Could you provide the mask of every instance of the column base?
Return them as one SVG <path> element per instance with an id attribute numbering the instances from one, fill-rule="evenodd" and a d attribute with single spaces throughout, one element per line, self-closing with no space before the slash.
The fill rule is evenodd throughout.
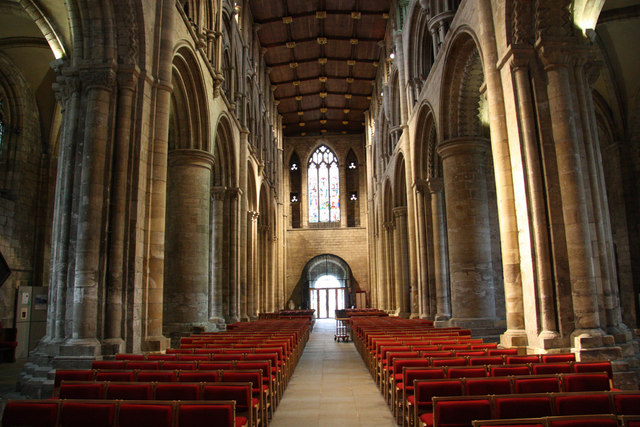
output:
<path id="1" fill-rule="evenodd" d="M 497 341 L 506 328 L 506 323 L 504 320 L 489 318 L 454 318 L 449 319 L 450 326 L 457 326 L 466 329 L 471 329 L 473 337 L 483 337 L 487 339 Z"/>
<path id="2" fill-rule="evenodd" d="M 162 352 L 169 348 L 170 348 L 170 339 L 161 335 L 162 336 L 151 336 L 146 338 L 143 342 L 142 349 L 143 351 Z"/>
<path id="3" fill-rule="evenodd" d="M 102 348 L 101 353 L 104 355 L 113 355 L 125 352 L 125 344 L 123 339 L 119 338 L 110 338 L 104 340 L 102 344 Z"/>
<path id="4" fill-rule="evenodd" d="M 524 330 L 512 329 L 508 329 L 505 333 L 500 336 L 500 343 L 503 347 L 507 348 L 520 347 L 526 347 L 528 344 L 528 336 Z"/>

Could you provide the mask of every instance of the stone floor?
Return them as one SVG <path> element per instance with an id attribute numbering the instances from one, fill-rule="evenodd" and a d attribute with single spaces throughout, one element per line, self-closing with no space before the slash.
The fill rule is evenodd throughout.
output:
<path id="1" fill-rule="evenodd" d="M 18 377 L 27 361 L 26 357 L 25 359 L 19 359 L 13 363 L 0 363 L 0 417 L 4 408 L 4 402 L 8 399 L 17 398 L 21 398 L 25 397 L 16 391 L 16 385 Z"/>
<path id="2" fill-rule="evenodd" d="M 335 320 L 317 320 L 314 329 L 271 423 L 269 427 L 331 427 L 344 426 L 355 427 L 360 426 L 397 427 L 390 411 L 353 343 L 334 342 Z"/>

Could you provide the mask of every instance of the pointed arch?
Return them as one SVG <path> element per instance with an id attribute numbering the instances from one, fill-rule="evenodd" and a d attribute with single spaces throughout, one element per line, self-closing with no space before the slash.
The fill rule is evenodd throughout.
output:
<path id="1" fill-rule="evenodd" d="M 228 188 L 233 188 L 237 187 L 237 180 L 235 144 L 232 131 L 232 126 L 230 118 L 225 114 L 220 116 L 217 124 L 214 142 L 214 154 L 215 162 L 213 168 L 213 184 L 216 186 L 224 186 Z"/>
<path id="2" fill-rule="evenodd" d="M 326 144 L 321 144 L 313 151 L 307 162 L 307 188 L 309 212 L 309 223 L 329 223 L 340 222 L 341 213 L 340 208 L 340 178 L 338 158 L 334 151 Z"/>

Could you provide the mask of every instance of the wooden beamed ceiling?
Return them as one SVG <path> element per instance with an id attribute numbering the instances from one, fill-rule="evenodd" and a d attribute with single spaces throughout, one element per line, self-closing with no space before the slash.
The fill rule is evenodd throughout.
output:
<path id="1" fill-rule="evenodd" d="M 250 6 L 255 23 L 259 24 L 258 35 L 261 45 L 265 51 L 265 58 L 279 111 L 283 117 L 284 135 L 289 136 L 328 133 L 362 133 L 364 128 L 364 113 L 369 107 L 389 15 L 390 0 L 250 0 Z"/>

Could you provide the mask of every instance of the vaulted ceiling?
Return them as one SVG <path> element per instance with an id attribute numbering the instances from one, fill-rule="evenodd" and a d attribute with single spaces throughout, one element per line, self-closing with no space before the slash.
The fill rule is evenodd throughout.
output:
<path id="1" fill-rule="evenodd" d="M 288 136 L 326 133 L 362 133 L 364 126 L 364 111 L 369 108 L 373 86 L 389 16 L 390 0 L 251 0 L 250 4 L 254 20 L 259 26 L 258 34 L 262 47 L 266 49 L 265 60 L 270 70 L 270 77 L 279 111 L 283 118 L 284 133 Z"/>

